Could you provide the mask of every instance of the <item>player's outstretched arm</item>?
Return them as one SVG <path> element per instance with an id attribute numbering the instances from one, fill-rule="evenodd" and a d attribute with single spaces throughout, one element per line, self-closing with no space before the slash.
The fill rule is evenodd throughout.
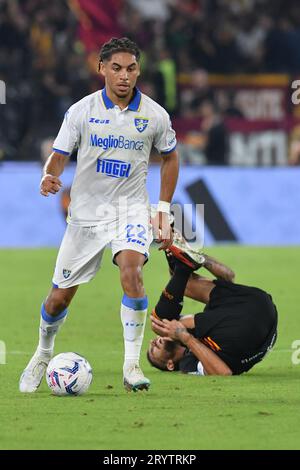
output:
<path id="1" fill-rule="evenodd" d="M 175 190 L 178 177 L 179 167 L 179 161 L 177 151 L 174 150 L 163 157 L 161 167 L 160 201 L 158 205 L 158 211 L 152 222 L 155 237 L 157 242 L 163 242 L 159 249 L 164 250 L 168 248 L 172 243 L 173 236 L 169 220 L 169 210 L 173 195 Z M 167 209 L 162 208 L 168 206 Z"/>
<path id="2" fill-rule="evenodd" d="M 163 157 L 161 165 L 161 179 L 160 196 L 160 200 L 163 201 L 171 202 L 176 186 L 178 177 L 179 169 L 179 161 L 178 154 L 176 149 Z"/>
<path id="3" fill-rule="evenodd" d="M 219 261 L 205 254 L 205 261 L 203 265 L 203 267 L 204 267 L 217 278 L 223 279 L 230 282 L 234 282 L 235 274 L 232 269 L 227 266 Z"/>
<path id="4" fill-rule="evenodd" d="M 207 304 L 209 300 L 210 294 L 212 290 L 215 286 L 213 282 L 209 279 L 199 275 L 196 273 L 192 273 L 187 284 L 185 292 L 185 296 L 201 302 Z M 229 267 L 215 259 L 205 254 L 205 261 L 203 265 L 209 272 L 213 274 L 216 278 L 223 279 L 230 282 L 234 281 L 235 274 Z"/>
<path id="5" fill-rule="evenodd" d="M 40 193 L 44 196 L 48 197 L 50 193 L 55 194 L 62 188 L 62 183 L 59 177 L 63 172 L 67 160 L 66 156 L 56 152 L 53 152 L 49 157 L 46 162 L 43 169 L 43 174 L 40 185 Z"/>
<path id="6" fill-rule="evenodd" d="M 218 375 L 227 376 L 232 375 L 232 371 L 222 359 L 217 356 L 213 351 L 206 346 L 200 341 L 187 332 L 188 333 L 183 335 L 184 341 L 181 340 L 198 360 L 202 363 L 204 370 L 205 375 Z"/>

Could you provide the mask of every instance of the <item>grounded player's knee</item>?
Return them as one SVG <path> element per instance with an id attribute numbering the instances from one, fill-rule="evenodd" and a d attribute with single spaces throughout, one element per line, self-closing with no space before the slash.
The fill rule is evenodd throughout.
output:
<path id="1" fill-rule="evenodd" d="M 122 286 L 124 291 L 128 295 L 133 296 L 140 297 L 144 295 L 143 281 L 142 274 L 142 268 L 139 266 L 129 266 L 127 267 L 123 267 L 120 272 Z"/>
<path id="2" fill-rule="evenodd" d="M 45 306 L 46 312 L 50 315 L 56 316 L 65 310 L 69 305 L 77 289 L 59 289 L 57 288 L 52 290 L 45 301 Z"/>

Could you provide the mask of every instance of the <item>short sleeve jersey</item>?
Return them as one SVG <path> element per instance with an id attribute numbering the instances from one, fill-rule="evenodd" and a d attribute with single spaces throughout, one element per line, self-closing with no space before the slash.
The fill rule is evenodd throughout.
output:
<path id="1" fill-rule="evenodd" d="M 108 208 L 122 205 L 122 201 L 126 201 L 126 205 L 137 204 L 148 207 L 148 197 L 146 189 L 146 179 L 150 153 L 153 145 L 163 155 L 172 152 L 176 146 L 176 136 L 171 124 L 169 115 L 163 108 L 149 97 L 143 94 L 136 88 L 132 99 L 126 109 L 122 110 L 110 100 L 105 88 L 85 97 L 70 107 L 66 113 L 62 124 L 53 146 L 53 150 L 64 155 L 70 155 L 74 149 L 78 148 L 77 166 L 71 190 L 71 201 L 69 212 L 68 222 L 75 225 L 86 225 L 99 222 L 103 213 L 103 207 L 108 207 L 107 214 L 113 213 Z"/>

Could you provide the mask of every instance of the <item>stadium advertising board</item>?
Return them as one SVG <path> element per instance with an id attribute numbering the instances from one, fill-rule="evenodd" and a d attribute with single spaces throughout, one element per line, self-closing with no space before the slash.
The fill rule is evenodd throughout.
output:
<path id="1" fill-rule="evenodd" d="M 186 223 L 192 225 L 194 217 L 201 227 L 201 212 L 192 217 L 195 204 L 204 205 L 205 231 L 204 245 L 210 245 L 219 242 L 228 242 L 255 245 L 291 245 L 300 243 L 300 220 L 299 216 L 300 198 L 299 184 L 300 178 L 300 168 L 279 167 L 275 168 L 246 168 L 183 166 L 173 201 L 181 205 Z M 60 243 L 65 227 L 65 221 L 62 209 L 62 196 L 42 198 L 39 193 L 40 166 L 36 164 L 6 163 L 0 167 L 0 185 L 1 201 L 0 212 L 1 220 L 0 247 L 25 247 L 56 246 Z M 148 187 L 151 203 L 158 203 L 160 166 L 153 165 L 149 170 L 148 179 Z M 62 178 L 66 188 L 71 183 L 75 167 L 69 166 Z"/>

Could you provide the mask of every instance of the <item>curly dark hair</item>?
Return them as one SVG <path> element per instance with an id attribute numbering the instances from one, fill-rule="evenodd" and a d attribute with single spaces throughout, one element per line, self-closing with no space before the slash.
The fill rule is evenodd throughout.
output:
<path id="1" fill-rule="evenodd" d="M 132 41 L 126 37 L 121 38 L 111 38 L 111 40 L 103 44 L 103 45 L 100 51 L 100 58 L 99 62 L 103 62 L 107 60 L 110 60 L 111 56 L 115 53 L 122 52 L 128 52 L 134 55 L 139 62 L 140 56 L 140 51 L 136 43 Z"/>
<path id="2" fill-rule="evenodd" d="M 146 355 L 149 363 L 154 367 L 162 371 L 170 372 L 179 371 L 179 361 L 175 363 L 174 361 L 174 369 L 172 370 L 168 369 L 166 364 L 161 364 L 158 362 L 153 361 L 150 357 L 149 351 L 148 349 Z M 175 342 L 174 343 L 175 345 Z"/>

